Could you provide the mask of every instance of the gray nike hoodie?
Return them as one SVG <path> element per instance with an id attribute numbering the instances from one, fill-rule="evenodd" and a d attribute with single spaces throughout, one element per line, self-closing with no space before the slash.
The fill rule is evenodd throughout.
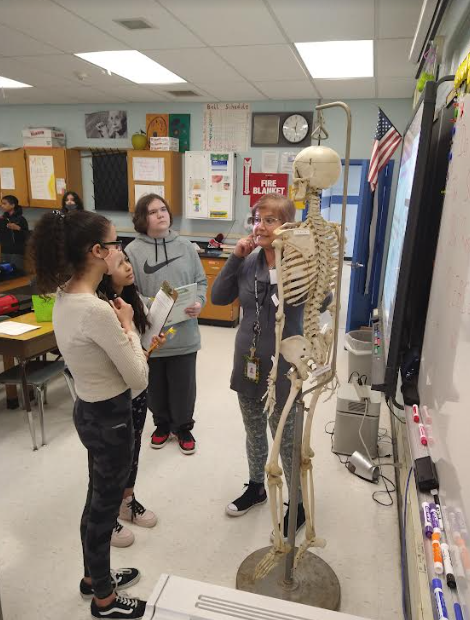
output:
<path id="1" fill-rule="evenodd" d="M 203 307 L 206 301 L 207 279 L 200 259 L 195 248 L 188 239 L 179 236 L 176 232 L 170 230 L 167 237 L 160 239 L 154 239 L 145 234 L 139 234 L 125 249 L 134 270 L 136 286 L 141 294 L 146 297 L 154 297 L 165 280 L 169 282 L 172 287 L 178 287 L 197 282 L 197 298 Z M 188 354 L 198 351 L 201 347 L 200 333 L 197 319 L 189 319 L 174 326 L 177 334 L 161 348 L 152 353 L 152 357 L 167 357 Z"/>

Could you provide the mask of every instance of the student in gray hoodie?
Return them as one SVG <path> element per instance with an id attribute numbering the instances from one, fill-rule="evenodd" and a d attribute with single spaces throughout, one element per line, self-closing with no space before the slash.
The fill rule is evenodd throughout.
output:
<path id="1" fill-rule="evenodd" d="M 206 300 L 207 279 L 199 257 L 191 242 L 170 229 L 173 220 L 169 204 L 157 194 L 149 194 L 139 198 L 133 218 L 134 228 L 139 235 L 125 248 L 133 268 L 137 287 L 141 294 L 147 297 L 154 297 L 165 280 L 175 287 L 197 283 L 197 302 L 185 310 L 190 319 L 175 325 L 176 335 L 162 348 L 154 351 L 149 360 L 148 406 L 152 413 L 156 427 L 151 438 L 151 446 L 156 449 L 164 448 L 172 433 L 176 435 L 181 452 L 187 455 L 196 452 L 196 442 L 191 432 L 194 425 L 193 419 L 196 393 L 196 356 L 201 344 L 197 318 Z"/>

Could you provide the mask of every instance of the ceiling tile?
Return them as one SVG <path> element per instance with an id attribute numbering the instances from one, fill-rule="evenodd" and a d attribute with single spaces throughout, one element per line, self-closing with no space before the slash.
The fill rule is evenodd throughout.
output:
<path id="1" fill-rule="evenodd" d="M 375 41 L 375 51 L 377 62 L 377 77 L 410 77 L 414 76 L 416 69 L 415 65 L 408 60 L 409 51 L 412 43 L 412 39 L 388 39 Z"/>
<path id="2" fill-rule="evenodd" d="M 282 43 L 286 41 L 262 0 L 167 0 L 159 0 L 160 4 L 164 6 L 207 44 L 213 46 L 263 44 Z"/>
<path id="3" fill-rule="evenodd" d="M 45 43 L 40 41 L 38 37 L 32 38 L 8 27 L 0 25 L 0 56 L 10 57 L 19 56 L 24 56 L 44 54 L 56 54 L 59 50 L 50 46 Z"/>
<path id="4" fill-rule="evenodd" d="M 357 78 L 359 79 L 341 80 L 323 80 L 319 79 L 314 82 L 322 98 L 354 99 L 362 99 L 375 98 L 375 78 Z"/>
<path id="5" fill-rule="evenodd" d="M 157 94 L 161 94 L 169 101 L 176 102 L 181 101 L 185 102 L 192 101 L 209 101 L 214 97 L 203 89 L 193 83 L 188 83 L 183 84 L 165 85 L 156 86 L 148 85 L 147 88 Z M 192 91 L 197 94 L 194 96 L 175 96 L 169 93 L 176 91 Z"/>
<path id="6" fill-rule="evenodd" d="M 374 0 L 326 0 L 267 0 L 289 38 L 293 42 L 370 39 L 374 39 Z"/>
<path id="7" fill-rule="evenodd" d="M 223 83 L 213 82 L 211 83 L 202 83 L 198 85 L 215 98 L 224 101 L 243 101 L 260 100 L 265 99 L 264 95 L 253 86 L 247 82 L 239 82 Z"/>
<path id="8" fill-rule="evenodd" d="M 318 94 L 312 84 L 308 80 L 290 81 L 287 82 L 280 80 L 278 81 L 256 82 L 255 86 L 265 94 L 267 98 L 276 99 L 305 99 L 318 98 Z"/>
<path id="9" fill-rule="evenodd" d="M 73 55 L 64 54 L 56 55 L 21 58 L 20 60 L 23 65 L 35 70 L 46 72 L 65 80 L 71 81 L 75 83 L 79 81 L 78 74 L 85 76 L 81 84 L 83 86 L 100 86 L 104 83 L 117 84 L 121 84 L 125 87 L 132 83 L 125 79 L 115 75 L 109 76 L 104 70 Z"/>
<path id="10" fill-rule="evenodd" d="M 378 38 L 390 38 L 409 37 L 413 38 L 418 22 L 423 0 L 379 0 L 378 7 Z"/>
<path id="11" fill-rule="evenodd" d="M 69 11 L 48 0 L 18 0 L 2 3 L 0 15 L 0 24 L 14 28 L 23 33 L 32 37 L 37 38 L 63 51 L 71 53 L 126 49 L 128 46 L 107 35 L 101 30 L 74 15 Z"/>
<path id="12" fill-rule="evenodd" d="M 306 75 L 297 58 L 288 44 L 284 45 L 264 45 L 254 46 L 220 47 L 216 49 L 218 53 L 248 80 L 255 81 L 297 80 L 306 78 Z"/>
<path id="13" fill-rule="evenodd" d="M 156 100 L 156 93 L 146 88 L 140 87 L 131 83 L 127 84 L 113 84 L 104 82 L 99 86 L 93 87 L 93 89 L 107 95 L 108 101 L 121 100 L 129 102 L 150 102 Z"/>
<path id="14" fill-rule="evenodd" d="M 57 0 L 57 3 L 119 40 L 137 50 L 199 47 L 204 45 L 197 36 L 192 33 L 165 9 L 153 0 L 112 0 L 112 2 L 101 2 L 94 0 Z M 154 29 L 131 31 L 113 20 L 137 18 L 144 19 L 152 25 Z"/>
<path id="15" fill-rule="evenodd" d="M 386 78 L 378 77 L 378 98 L 412 98 L 415 89 L 416 81 L 414 78 L 406 78 L 392 77 Z"/>
<path id="16" fill-rule="evenodd" d="M 55 75 L 47 71 L 50 65 L 50 61 L 44 62 L 44 67 L 39 68 L 28 62 L 33 59 L 34 61 L 35 57 L 27 57 L 23 58 L 0 58 L 0 75 L 38 87 L 60 85 L 63 81 L 60 76 Z M 45 59 L 54 57 L 48 56 L 38 57 Z"/>
<path id="17" fill-rule="evenodd" d="M 209 48 L 199 48 L 187 50 L 169 50 L 147 51 L 145 53 L 171 71 L 190 82 L 207 81 L 216 80 L 222 82 L 242 80 L 242 76 L 225 62 L 220 56 Z"/>

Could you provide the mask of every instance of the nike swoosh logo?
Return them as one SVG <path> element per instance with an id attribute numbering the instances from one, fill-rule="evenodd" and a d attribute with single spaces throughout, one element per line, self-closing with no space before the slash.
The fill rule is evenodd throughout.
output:
<path id="1" fill-rule="evenodd" d="M 145 263 L 144 266 L 144 273 L 149 274 L 153 274 L 155 273 L 177 259 L 182 258 L 182 256 L 178 256 L 170 259 L 167 262 L 163 262 L 159 264 L 152 266 L 149 265 L 147 260 Z"/>

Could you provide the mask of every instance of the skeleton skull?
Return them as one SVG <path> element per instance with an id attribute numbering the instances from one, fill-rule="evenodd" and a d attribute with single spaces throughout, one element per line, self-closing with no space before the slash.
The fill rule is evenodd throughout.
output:
<path id="1" fill-rule="evenodd" d="M 308 188 L 321 189 L 325 189 L 332 186 L 338 179 L 341 173 L 341 161 L 339 155 L 330 148 L 321 146 L 311 146 L 304 149 L 296 156 L 293 166 L 293 180 L 295 188 L 295 200 L 300 201 L 304 200 Z"/>

